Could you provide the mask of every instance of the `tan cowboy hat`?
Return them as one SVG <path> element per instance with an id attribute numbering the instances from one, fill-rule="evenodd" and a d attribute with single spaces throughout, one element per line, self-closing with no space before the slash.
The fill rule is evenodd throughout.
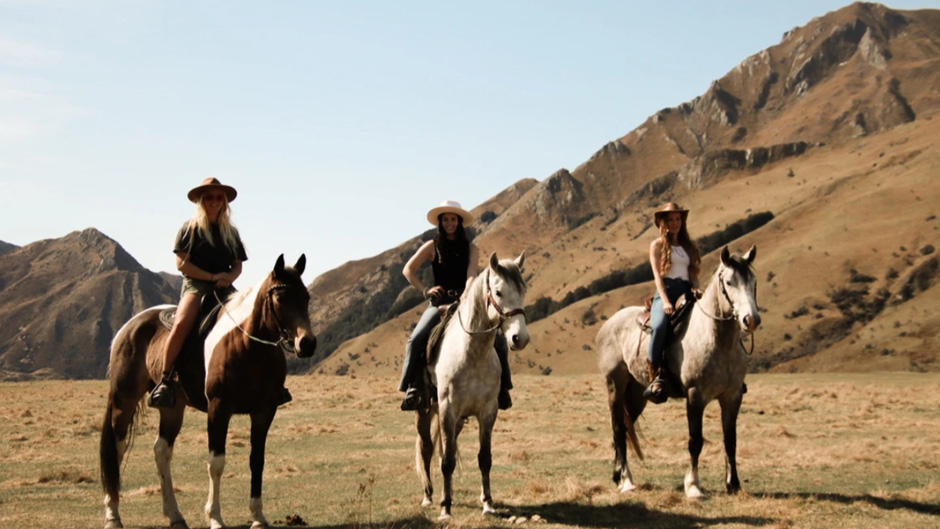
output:
<path id="1" fill-rule="evenodd" d="M 190 190 L 187 195 L 188 198 L 191 202 L 198 203 L 203 193 L 211 189 L 215 188 L 223 190 L 229 203 L 235 200 L 237 193 L 236 189 L 230 186 L 221 184 L 221 183 L 217 178 L 211 177 L 203 180 L 200 185 Z"/>
<path id="2" fill-rule="evenodd" d="M 446 200 L 439 206 L 430 210 L 427 215 L 427 219 L 432 225 L 437 226 L 438 224 L 438 218 L 441 214 L 448 213 L 454 213 L 462 218 L 464 227 L 470 224 L 474 221 L 474 216 L 468 211 L 462 208 L 458 202 L 454 201 Z"/>
<path id="3" fill-rule="evenodd" d="M 654 223 L 656 227 L 659 227 L 661 221 L 667 213 L 676 212 L 680 213 L 683 224 L 685 224 L 687 219 L 689 210 L 685 209 L 673 202 L 667 202 L 654 213 Z"/>

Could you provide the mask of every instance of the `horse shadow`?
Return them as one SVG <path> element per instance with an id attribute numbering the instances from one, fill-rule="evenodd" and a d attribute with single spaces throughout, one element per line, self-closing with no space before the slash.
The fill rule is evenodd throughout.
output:
<path id="1" fill-rule="evenodd" d="M 927 503 L 898 498 L 887 499 L 868 494 L 850 495 L 835 493 L 795 492 L 749 492 L 752 496 L 783 500 L 790 499 L 807 499 L 819 501 L 826 501 L 843 504 L 868 503 L 882 510 L 890 511 L 903 509 L 922 514 L 940 516 L 940 503 Z"/>

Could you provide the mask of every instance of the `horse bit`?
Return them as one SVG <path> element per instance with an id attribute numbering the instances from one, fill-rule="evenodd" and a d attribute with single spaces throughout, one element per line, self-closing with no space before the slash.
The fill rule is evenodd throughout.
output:
<path id="1" fill-rule="evenodd" d="M 461 312 L 457 310 L 458 319 L 463 330 L 468 334 L 474 335 L 487 334 L 494 331 L 500 327 L 506 319 L 521 314 L 525 319 L 525 309 L 521 307 L 505 312 L 495 299 L 492 294 L 489 280 L 490 276 L 490 268 L 486 269 L 486 285 L 487 303 L 495 308 L 499 315 L 497 323 L 491 328 L 480 331 L 472 331 L 467 329 L 462 320 Z"/>
<path id="2" fill-rule="evenodd" d="M 699 302 L 694 305 L 704 314 L 715 321 L 729 321 L 737 319 L 737 310 L 726 289 L 722 274 L 725 268 L 723 265 L 718 272 L 718 280 L 722 294 L 727 301 L 731 308 L 731 316 L 716 316 L 709 313 L 703 308 Z M 754 333 L 750 331 L 751 342 L 750 351 L 745 347 L 743 337 L 740 341 L 740 345 L 745 352 L 749 357 L 753 353 L 754 345 Z"/>
<path id="3" fill-rule="evenodd" d="M 220 300 L 216 291 L 213 292 L 216 299 L 228 317 L 232 320 L 236 327 L 251 340 L 260 343 L 279 347 L 286 353 L 296 353 L 296 349 L 291 342 L 291 338 L 281 324 L 280 320 L 274 306 L 272 293 L 278 290 L 285 290 L 290 287 L 284 283 L 269 286 L 265 294 L 265 305 L 270 305 L 274 320 L 278 330 L 279 337 L 278 341 L 273 342 L 253 336 L 243 329 L 229 312 L 224 303 Z"/>

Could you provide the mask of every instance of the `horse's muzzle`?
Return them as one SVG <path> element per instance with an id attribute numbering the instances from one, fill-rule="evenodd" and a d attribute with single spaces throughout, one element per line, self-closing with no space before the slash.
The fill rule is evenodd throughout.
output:
<path id="1" fill-rule="evenodd" d="M 294 344 L 296 353 L 299 358 L 308 358 L 313 356 L 316 350 L 317 341 L 315 336 L 305 336 L 307 335 L 297 337 Z"/>
<path id="2" fill-rule="evenodd" d="M 749 333 L 755 331 L 759 326 L 761 322 L 760 314 L 756 314 L 753 316 L 749 315 L 745 315 L 743 319 L 743 323 L 745 328 L 745 331 Z"/>

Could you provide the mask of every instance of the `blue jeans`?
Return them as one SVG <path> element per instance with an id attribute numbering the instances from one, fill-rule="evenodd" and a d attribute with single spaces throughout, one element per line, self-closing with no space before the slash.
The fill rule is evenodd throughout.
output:
<path id="1" fill-rule="evenodd" d="M 431 331 L 440 320 L 437 306 L 428 305 L 408 340 L 406 346 L 406 353 L 403 365 L 401 379 L 398 389 L 402 392 L 406 391 L 408 387 L 412 385 L 419 369 L 425 367 L 426 359 L 426 352 Z M 494 346 L 502 368 L 501 379 L 501 389 L 506 390 L 513 388 L 509 369 L 508 356 L 508 345 L 506 339 L 501 330 L 498 330 Z"/>
<path id="2" fill-rule="evenodd" d="M 654 369 L 658 369 L 662 361 L 665 348 L 672 338 L 672 329 L 670 325 L 669 317 L 664 313 L 663 303 L 658 290 L 652 300 L 650 312 L 650 325 L 652 329 L 652 334 L 649 342 L 648 357 Z M 691 293 L 692 285 L 689 281 L 678 279 L 663 278 L 664 284 L 667 295 L 671 303 L 675 304 L 684 293 Z"/>

